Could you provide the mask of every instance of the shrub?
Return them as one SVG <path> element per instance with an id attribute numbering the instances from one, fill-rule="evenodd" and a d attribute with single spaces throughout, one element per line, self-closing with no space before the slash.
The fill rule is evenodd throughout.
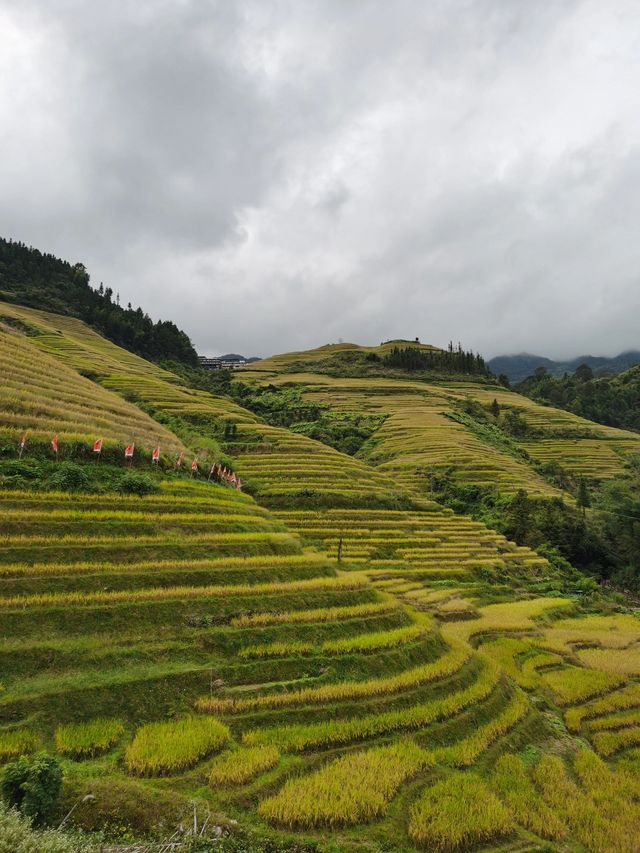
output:
<path id="1" fill-rule="evenodd" d="M 87 841 L 68 835 L 61 831 L 52 829 L 42 830 L 33 829 L 29 820 L 14 809 L 9 809 L 0 802 L 0 853 L 90 853 L 97 849 Z"/>
<path id="2" fill-rule="evenodd" d="M 72 462 L 61 463 L 50 479 L 50 484 L 52 488 L 61 491 L 79 491 L 86 490 L 89 486 L 90 481 L 88 476 L 82 467 Z"/>
<path id="3" fill-rule="evenodd" d="M 122 494 L 137 495 L 141 497 L 160 491 L 158 487 L 148 476 L 129 472 L 121 478 L 118 488 Z"/>
<path id="4" fill-rule="evenodd" d="M 2 782 L 2 796 L 7 804 L 18 809 L 33 821 L 34 825 L 43 825 L 49 822 L 54 812 L 60 793 L 62 782 L 62 771 L 57 757 L 42 754 L 32 759 L 24 756 L 6 766 Z"/>

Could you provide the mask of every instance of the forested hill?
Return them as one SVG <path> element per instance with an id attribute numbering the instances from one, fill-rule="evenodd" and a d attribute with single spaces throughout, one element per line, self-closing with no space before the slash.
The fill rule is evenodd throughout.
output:
<path id="1" fill-rule="evenodd" d="M 592 370 L 586 365 L 581 365 L 572 376 L 567 374 L 560 378 L 554 377 L 542 370 L 538 370 L 535 375 L 528 378 L 519 385 L 517 390 L 534 400 L 544 402 L 602 424 L 631 430 L 640 431 L 640 364 L 615 377 L 594 378 Z"/>
<path id="2" fill-rule="evenodd" d="M 496 356 L 488 361 L 488 366 L 495 375 L 505 374 L 512 383 L 518 383 L 533 375 L 538 368 L 543 367 L 550 374 L 559 378 L 565 373 L 573 373 L 580 365 L 585 364 L 596 373 L 618 374 L 640 363 L 640 351 L 630 350 L 613 357 L 580 356 L 567 361 L 554 361 L 546 357 L 527 353 L 514 355 Z"/>
<path id="3" fill-rule="evenodd" d="M 197 364 L 197 354 L 187 334 L 170 321 L 153 321 L 140 307 L 133 309 L 130 304 L 124 309 L 119 303 L 119 295 L 115 295 L 110 287 L 94 289 L 90 286 L 90 277 L 82 263 L 72 264 L 21 243 L 0 238 L 0 299 L 10 302 L 79 318 L 117 344 L 148 359 L 177 361 L 191 365 Z"/>

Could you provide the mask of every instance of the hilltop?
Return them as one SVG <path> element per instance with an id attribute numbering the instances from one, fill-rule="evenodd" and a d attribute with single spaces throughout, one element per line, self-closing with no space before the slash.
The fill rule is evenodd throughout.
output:
<path id="1" fill-rule="evenodd" d="M 236 372 L 217 394 L 198 386 L 201 375 L 162 368 L 118 346 L 75 317 L 7 303 L 0 305 L 0 499 L 3 533 L 0 549 L 0 671 L 0 761 L 45 750 L 62 761 L 64 783 L 57 822 L 75 805 L 70 823 L 120 841 L 140 837 L 168 839 L 180 823 L 209 835 L 230 832 L 228 849 L 299 853 L 440 850 L 632 850 L 639 829 L 640 621 L 625 599 L 598 585 L 605 568 L 620 572 L 595 508 L 610 487 L 623 492 L 640 449 L 640 436 L 534 402 L 497 384 L 476 359 L 476 375 L 460 371 L 473 354 L 393 340 L 376 348 L 347 344 L 273 357 Z M 242 480 L 241 491 L 209 473 L 220 462 Z M 634 527 L 624 520 L 625 531 L 608 530 L 619 548 Z M 93 458 L 92 442 L 104 434 L 105 459 Z M 135 440 L 135 458 L 125 464 L 123 448 Z M 603 564 L 586 566 L 597 544 Z"/>

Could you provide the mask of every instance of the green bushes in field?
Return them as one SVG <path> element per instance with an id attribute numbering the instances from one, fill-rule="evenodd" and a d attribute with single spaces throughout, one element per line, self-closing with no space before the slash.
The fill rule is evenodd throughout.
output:
<path id="1" fill-rule="evenodd" d="M 149 477 L 145 475 L 129 472 L 122 477 L 118 485 L 118 489 L 122 494 L 131 495 L 135 495 L 142 497 L 158 492 L 160 487 Z"/>
<path id="2" fill-rule="evenodd" d="M 222 747 L 230 737 L 229 729 L 213 717 L 203 717 L 184 718 L 174 721 L 149 723 L 138 729 L 132 742 L 127 748 L 125 754 L 125 764 L 130 771 L 139 775 L 161 775 L 186 769 L 210 753 Z"/>
<path id="3" fill-rule="evenodd" d="M 86 489 L 90 486 L 90 481 L 88 475 L 82 467 L 72 462 L 63 462 L 59 466 L 50 479 L 50 487 L 62 491 L 81 491 Z"/>
<path id="4" fill-rule="evenodd" d="M 55 811 L 62 785 L 62 770 L 56 757 L 43 754 L 33 758 L 22 756 L 5 767 L 1 785 L 2 797 L 9 806 L 18 809 L 36 825 L 40 826 L 49 823 Z"/>
<path id="5" fill-rule="evenodd" d="M 14 809 L 10 809 L 0 802 L 0 853 L 93 853 L 97 853 L 97 849 L 94 844 L 77 836 L 72 836 L 56 829 L 34 829 L 27 818 Z"/>

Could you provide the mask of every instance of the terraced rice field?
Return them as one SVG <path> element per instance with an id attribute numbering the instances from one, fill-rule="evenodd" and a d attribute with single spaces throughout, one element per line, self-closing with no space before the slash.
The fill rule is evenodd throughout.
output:
<path id="1" fill-rule="evenodd" d="M 391 457 L 376 467 L 264 423 L 227 400 L 180 387 L 175 377 L 121 351 L 72 320 L 11 308 L 42 331 L 28 341 L 71 372 L 92 363 L 106 394 L 129 392 L 160 410 L 195 418 L 232 419 L 239 427 L 232 449 L 241 475 L 255 485 L 257 499 L 217 485 L 169 477 L 155 494 L 140 498 L 108 493 L 63 493 L 0 489 L 0 761 L 43 748 L 59 754 L 76 795 L 123 785 L 140 801 L 168 792 L 205 800 L 213 809 L 277 839 L 289 834 L 318 843 L 318 850 L 471 850 L 534 851 L 548 842 L 574 850 L 634 850 L 629 839 L 638 838 L 640 776 L 622 766 L 640 742 L 640 684 L 637 667 L 640 621 L 635 615 L 585 613 L 561 574 L 539 555 L 428 500 L 408 474 L 404 482 Z M 399 382 L 391 393 L 366 392 L 372 406 L 414 394 Z M 468 393 L 461 388 L 419 391 L 422 396 Z M 83 805 L 74 814 L 80 823 L 88 815 Z M 118 822 L 128 820 L 119 799 Z M 365 399 L 359 389 L 346 405 Z"/>
<path id="2" fill-rule="evenodd" d="M 494 487 L 508 495 L 523 487 L 530 495 L 559 496 L 563 493 L 545 480 L 532 466 L 527 457 L 540 464 L 557 463 L 571 476 L 583 476 L 595 482 L 622 474 L 627 460 L 640 452 L 640 437 L 636 434 L 595 424 L 572 414 L 537 404 L 527 398 L 498 387 L 489 388 L 464 382 L 434 384 L 385 379 L 365 379 L 335 378 L 317 374 L 281 372 L 290 368 L 291 362 L 284 356 L 258 363 L 242 374 L 243 381 L 295 385 L 304 388 L 306 399 L 327 404 L 336 412 L 385 415 L 386 419 L 375 435 L 367 457 L 377 468 L 390 476 L 398 486 L 423 495 L 429 495 L 431 479 L 435 474 L 447 473 L 460 483 Z M 466 398 L 488 406 L 495 398 L 504 411 L 515 410 L 540 433 L 534 438 L 516 439 L 513 446 L 523 452 L 521 456 L 489 444 L 463 424 L 449 417 Z"/>
<path id="3" fill-rule="evenodd" d="M 49 445 L 53 434 L 57 433 L 62 456 L 65 444 L 83 441 L 92 445 L 96 438 L 103 438 L 107 447 L 111 443 L 128 444 L 131 440 L 147 447 L 159 445 L 168 452 L 178 452 L 183 447 L 175 436 L 135 406 L 122 399 L 116 394 L 100 387 L 57 359 L 43 352 L 27 337 L 6 326 L 0 321 L 0 437 L 1 441 L 15 444 L 26 431 L 29 443 Z M 0 315 L 7 313 L 2 309 Z"/>

